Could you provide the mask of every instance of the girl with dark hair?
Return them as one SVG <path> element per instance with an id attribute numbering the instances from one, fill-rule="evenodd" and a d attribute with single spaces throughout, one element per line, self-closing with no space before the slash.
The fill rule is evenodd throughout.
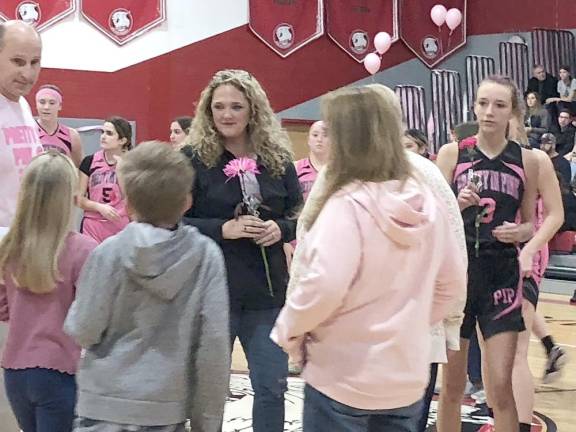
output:
<path id="1" fill-rule="evenodd" d="M 90 236 L 100 243 L 109 237 L 121 231 L 129 222 L 116 173 L 116 164 L 123 153 L 131 149 L 132 145 L 132 131 L 130 123 L 122 117 L 110 117 L 103 123 L 101 138 L 101 150 L 92 155 L 85 157 L 80 165 L 80 192 L 77 205 L 84 210 L 84 217 L 82 221 L 82 232 Z"/>
<path id="2" fill-rule="evenodd" d="M 174 148 L 181 148 L 185 143 L 186 139 L 188 136 L 193 118 L 188 116 L 182 116 L 176 118 L 171 122 L 170 129 L 170 142 Z"/>
<path id="3" fill-rule="evenodd" d="M 405 131 L 403 138 L 403 144 L 405 149 L 411 151 L 427 158 L 429 158 L 428 147 L 428 139 L 424 132 L 417 129 L 409 129 Z"/>
<path id="4" fill-rule="evenodd" d="M 560 97 L 550 98 L 547 99 L 546 103 L 556 102 L 558 106 L 558 113 L 563 109 L 568 109 L 573 116 L 576 111 L 576 79 L 572 77 L 570 67 L 568 66 L 560 66 L 559 73 L 560 78 L 557 84 L 557 90 Z"/>

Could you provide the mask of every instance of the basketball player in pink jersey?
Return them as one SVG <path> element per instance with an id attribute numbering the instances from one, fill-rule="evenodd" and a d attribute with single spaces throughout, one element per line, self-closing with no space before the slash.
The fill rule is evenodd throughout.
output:
<path id="1" fill-rule="evenodd" d="M 20 21 L 9 21 L 0 24 L 0 236 L 10 224 L 15 214 L 18 193 L 20 186 L 20 177 L 26 167 L 34 156 L 42 152 L 42 147 L 39 141 L 35 123 L 29 105 L 24 98 L 35 84 L 39 75 L 42 45 L 39 35 L 34 28 Z"/>
<path id="2" fill-rule="evenodd" d="M 308 137 L 309 157 L 296 161 L 295 166 L 299 182 L 305 202 L 318 175 L 319 171 L 327 164 L 329 155 L 330 143 L 327 133 L 327 129 L 322 120 L 313 123 L 310 127 Z M 287 258 L 288 267 L 289 269 L 296 244 L 296 239 L 292 242 L 284 245 L 284 251 Z"/>
<path id="3" fill-rule="evenodd" d="M 306 200 L 320 170 L 325 166 L 328 161 L 330 146 L 330 142 L 328 138 L 326 127 L 322 121 L 316 121 L 310 128 L 308 138 L 308 144 L 310 152 L 308 157 L 295 162 L 295 165 L 304 200 Z"/>
<path id="4" fill-rule="evenodd" d="M 80 164 L 80 197 L 77 204 L 85 211 L 82 223 L 82 233 L 89 235 L 99 243 L 121 231 L 129 222 L 124 200 L 121 192 L 116 173 L 117 162 L 123 153 L 131 149 L 132 132 L 130 123 L 122 117 L 110 117 L 105 122 L 102 128 L 101 141 L 101 150 L 92 155 L 85 157 Z"/>
<path id="5" fill-rule="evenodd" d="M 66 155 L 71 158 L 78 168 L 83 158 L 83 151 L 80 136 L 76 130 L 59 123 L 58 118 L 59 113 L 62 108 L 62 104 L 63 98 L 61 90 L 55 85 L 48 84 L 40 87 L 35 97 L 38 116 L 38 131 L 41 142 L 45 150 L 55 150 Z"/>

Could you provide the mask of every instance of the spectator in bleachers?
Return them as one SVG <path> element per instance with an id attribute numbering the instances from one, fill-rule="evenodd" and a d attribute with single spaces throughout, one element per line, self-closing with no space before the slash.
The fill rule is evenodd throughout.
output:
<path id="1" fill-rule="evenodd" d="M 559 112 L 558 120 L 559 130 L 554 134 L 556 137 L 556 150 L 559 154 L 563 156 L 570 152 L 574 146 L 574 142 L 576 131 L 576 127 L 572 123 L 573 116 L 569 110 L 564 109 Z"/>
<path id="2" fill-rule="evenodd" d="M 570 164 L 571 170 L 571 183 L 573 183 L 575 178 L 576 172 L 576 141 L 573 148 L 571 152 L 567 153 L 564 157 Z"/>
<path id="3" fill-rule="evenodd" d="M 576 79 L 572 77 L 569 66 L 562 66 L 559 70 L 560 79 L 557 84 L 557 90 L 559 97 L 548 98 L 546 102 L 550 104 L 556 103 L 559 112 L 564 109 L 568 109 L 572 115 L 576 112 Z"/>
<path id="4" fill-rule="evenodd" d="M 558 98 L 557 84 L 558 80 L 553 76 L 545 71 L 544 65 L 535 65 L 533 69 L 533 77 L 529 80 L 527 89 L 524 96 L 527 96 L 531 92 L 536 92 L 540 97 L 541 104 L 545 104 L 549 98 Z"/>
<path id="5" fill-rule="evenodd" d="M 542 136 L 541 143 L 541 149 L 548 154 L 552 162 L 558 178 L 560 185 L 564 210 L 564 222 L 551 244 L 550 249 L 555 251 L 565 249 L 557 245 L 564 244 L 565 240 L 571 238 L 572 240 L 568 240 L 569 244 L 569 249 L 571 249 L 573 241 L 573 235 L 565 232 L 576 230 L 576 197 L 574 194 L 574 189 L 571 183 L 571 164 L 566 158 L 561 156 L 556 150 L 556 138 L 552 133 L 547 133 Z M 566 235 L 561 234 L 566 233 Z"/>
<path id="6" fill-rule="evenodd" d="M 526 96 L 526 116 L 525 120 L 526 132 L 530 146 L 534 148 L 540 148 L 540 139 L 544 133 L 549 132 L 550 124 L 550 115 L 546 109 L 544 109 L 541 103 L 540 95 L 536 92 L 531 91 Z"/>
<path id="7" fill-rule="evenodd" d="M 555 170 L 559 175 L 561 182 L 561 186 L 569 186 L 571 179 L 571 172 L 570 163 L 561 155 L 557 152 L 557 140 L 553 133 L 544 133 L 541 139 L 541 150 L 545 152 L 550 158 L 553 164 Z"/>

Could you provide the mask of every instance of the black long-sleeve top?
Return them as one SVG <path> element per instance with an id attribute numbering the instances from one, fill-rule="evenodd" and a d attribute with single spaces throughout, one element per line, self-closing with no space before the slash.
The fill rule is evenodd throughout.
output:
<path id="1" fill-rule="evenodd" d="M 242 194 L 238 177 L 228 179 L 223 170 L 227 163 L 236 157 L 226 150 L 215 167 L 209 168 L 195 156 L 188 153 L 196 173 L 193 188 L 193 204 L 184 217 L 185 222 L 198 228 L 200 232 L 210 237 L 218 243 L 222 249 L 226 263 L 231 307 L 238 307 L 248 309 L 264 309 L 280 307 L 284 304 L 288 277 L 288 273 L 283 244 L 295 239 L 296 231 L 296 215 L 302 204 L 302 196 L 296 172 L 293 164 L 287 164 L 284 175 L 274 178 L 258 159 L 257 163 L 260 173 L 256 175 L 263 200 L 259 216 L 263 221 L 274 220 L 278 225 L 282 234 L 281 240 L 265 249 L 268 262 L 274 296 L 270 294 L 260 247 L 250 239 L 239 239 L 231 240 L 222 238 L 222 225 L 229 220 L 234 218 L 235 209 L 242 200 Z"/>
<path id="2" fill-rule="evenodd" d="M 529 79 L 527 89 L 525 93 L 525 97 L 529 92 L 535 92 L 539 93 L 541 99 L 541 103 L 545 104 L 547 98 L 559 97 L 559 94 L 557 88 L 558 79 L 551 75 L 547 73 L 544 81 L 539 81 L 537 78 L 533 77 Z"/>

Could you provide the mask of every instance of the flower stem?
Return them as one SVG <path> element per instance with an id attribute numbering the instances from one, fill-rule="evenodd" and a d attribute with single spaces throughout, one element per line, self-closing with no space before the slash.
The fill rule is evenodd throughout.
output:
<path id="1" fill-rule="evenodd" d="M 475 222 L 476 237 L 475 240 L 475 257 L 478 258 L 479 256 L 479 226 L 480 224 L 479 215 L 477 214 Z"/>
<path id="2" fill-rule="evenodd" d="M 266 275 L 269 292 L 272 297 L 274 297 L 274 295 L 271 278 L 270 274 L 270 270 L 266 254 L 265 248 L 266 247 L 262 246 L 260 247 L 265 269 Z"/>

